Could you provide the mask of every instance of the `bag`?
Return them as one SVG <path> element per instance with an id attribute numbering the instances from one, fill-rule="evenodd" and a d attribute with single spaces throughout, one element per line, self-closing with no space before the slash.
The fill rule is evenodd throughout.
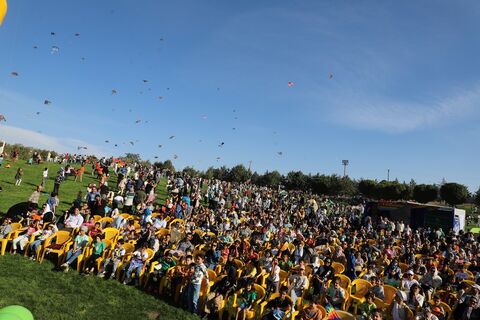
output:
<path id="1" fill-rule="evenodd" d="M 55 244 L 51 244 L 50 247 L 49 245 L 47 249 L 58 250 L 62 248 L 63 246 L 63 244 L 59 244 L 53 243 Z"/>

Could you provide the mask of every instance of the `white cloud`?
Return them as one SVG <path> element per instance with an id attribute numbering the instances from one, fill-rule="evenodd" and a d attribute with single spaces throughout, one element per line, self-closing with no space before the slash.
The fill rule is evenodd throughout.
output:
<path id="1" fill-rule="evenodd" d="M 62 152 L 76 153 L 79 152 L 77 148 L 78 146 L 87 147 L 87 150 L 81 150 L 81 153 L 93 154 L 99 156 L 105 155 L 108 153 L 102 148 L 78 139 L 68 138 L 58 138 L 41 133 L 17 127 L 0 124 L 0 140 L 6 141 L 8 143 L 20 143 L 27 146 Z"/>
<path id="2" fill-rule="evenodd" d="M 333 121 L 348 126 L 360 129 L 365 129 L 396 133 L 408 132 L 427 127 L 433 127 L 455 122 L 475 115 L 480 111 L 476 107 L 480 102 L 480 84 L 469 90 L 456 90 L 453 94 L 439 98 L 432 98 L 427 101 L 422 102 L 394 101 L 391 99 L 380 97 L 357 97 L 354 93 L 334 102 L 332 107 L 327 112 L 327 116 Z"/>

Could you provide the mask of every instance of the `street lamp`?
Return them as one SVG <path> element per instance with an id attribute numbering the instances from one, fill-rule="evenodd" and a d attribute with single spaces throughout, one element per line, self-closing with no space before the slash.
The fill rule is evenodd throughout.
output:
<path id="1" fill-rule="evenodd" d="M 349 160 L 342 160 L 342 164 L 344 167 L 344 173 L 343 175 L 345 178 L 346 174 L 346 168 L 349 164 Z"/>

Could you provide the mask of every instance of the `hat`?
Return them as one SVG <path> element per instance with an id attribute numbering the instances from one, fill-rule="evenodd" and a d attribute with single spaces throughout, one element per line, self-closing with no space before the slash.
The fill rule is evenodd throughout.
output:
<path id="1" fill-rule="evenodd" d="M 411 270 L 409 270 L 405 273 L 408 275 L 414 275 L 414 272 Z"/>
<path id="2" fill-rule="evenodd" d="M 474 284 L 473 286 L 472 284 L 472 288 L 476 290 L 480 291 L 480 286 L 478 284 Z"/>

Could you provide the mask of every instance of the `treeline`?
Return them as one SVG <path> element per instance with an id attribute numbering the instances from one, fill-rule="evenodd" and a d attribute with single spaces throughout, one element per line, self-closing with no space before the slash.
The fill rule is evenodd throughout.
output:
<path id="1" fill-rule="evenodd" d="M 183 168 L 182 173 L 192 176 L 200 176 L 209 179 L 218 179 L 233 182 L 244 182 L 248 180 L 252 183 L 263 186 L 276 187 L 281 186 L 289 190 L 305 190 L 319 195 L 340 196 L 362 196 L 370 199 L 383 200 L 412 200 L 422 203 L 442 200 L 451 205 L 456 205 L 468 202 L 475 202 L 480 205 L 480 190 L 475 194 L 470 194 L 466 186 L 458 183 L 426 184 L 417 184 L 414 180 L 407 182 L 363 179 L 356 180 L 338 175 L 306 174 L 300 171 L 292 171 L 287 174 L 283 175 L 277 171 L 268 171 L 263 174 L 252 172 L 242 165 L 237 165 L 231 168 L 224 166 L 217 168 L 210 167 L 205 171 L 199 171 L 191 167 Z"/>
<path id="2" fill-rule="evenodd" d="M 25 160 L 25 161 L 32 157 L 32 154 L 35 152 L 39 153 L 43 160 L 47 158 L 49 151 L 53 159 L 58 153 L 56 152 L 38 148 L 28 147 L 21 144 L 6 144 L 4 150 L 4 157 L 8 158 L 12 157 L 14 151 L 17 151 L 18 155 L 18 159 Z"/>

